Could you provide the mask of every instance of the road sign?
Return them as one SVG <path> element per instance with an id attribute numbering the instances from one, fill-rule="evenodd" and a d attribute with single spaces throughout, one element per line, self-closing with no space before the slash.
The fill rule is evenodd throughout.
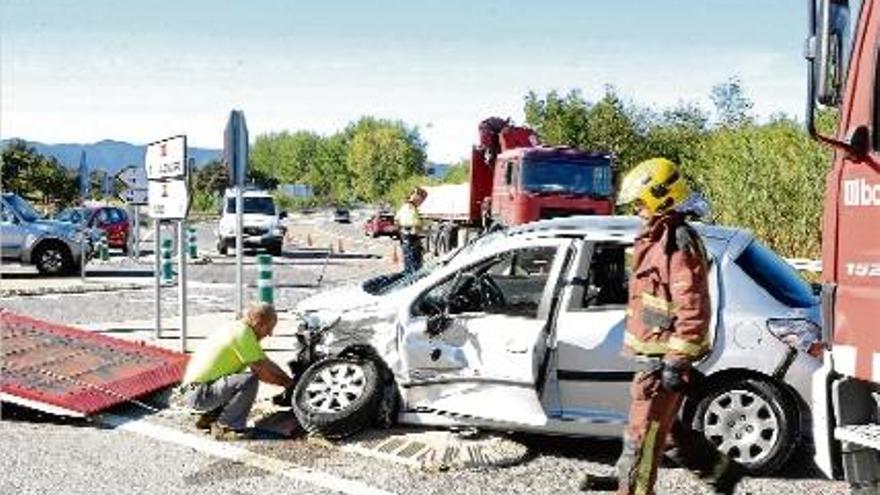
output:
<path id="1" fill-rule="evenodd" d="M 236 186 L 243 186 L 247 168 L 248 142 L 248 132 L 243 112 L 239 110 L 233 110 L 230 115 L 224 134 L 224 160 L 226 164 L 231 185 Z"/>
<path id="2" fill-rule="evenodd" d="M 151 180 L 159 179 L 184 177 L 186 173 L 186 136 L 180 135 L 155 142 L 147 145 L 145 157 L 145 166 L 147 178 Z"/>
<path id="3" fill-rule="evenodd" d="M 148 204 L 148 189 L 125 189 L 119 193 L 118 197 L 124 202 L 130 205 L 144 205 Z"/>
<path id="4" fill-rule="evenodd" d="M 186 217 L 188 202 L 188 194 L 185 180 L 181 179 L 171 179 L 162 181 L 154 180 L 149 181 L 148 192 L 148 210 L 151 217 L 157 219 L 182 219 Z"/>
<path id="5" fill-rule="evenodd" d="M 120 171 L 116 176 L 128 189 L 142 189 L 146 190 L 147 186 L 147 178 L 146 169 L 142 167 L 128 167 Z"/>

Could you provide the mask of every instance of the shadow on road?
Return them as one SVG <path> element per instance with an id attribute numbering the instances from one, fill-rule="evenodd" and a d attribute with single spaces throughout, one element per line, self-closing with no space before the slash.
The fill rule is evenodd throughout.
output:
<path id="1" fill-rule="evenodd" d="M 86 277 L 99 278 L 138 278 L 153 277 L 153 271 L 148 269 L 87 269 L 85 273 Z M 74 279 L 79 277 L 79 273 L 63 276 L 47 276 L 34 272 L 13 272 L 11 273 L 0 273 L 0 278 L 11 280 L 55 280 Z"/>

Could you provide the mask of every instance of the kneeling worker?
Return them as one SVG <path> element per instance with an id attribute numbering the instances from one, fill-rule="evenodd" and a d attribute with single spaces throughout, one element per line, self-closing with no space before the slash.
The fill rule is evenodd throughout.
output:
<path id="1" fill-rule="evenodd" d="M 287 388 L 293 386 L 294 380 L 276 364 L 268 359 L 260 345 L 260 341 L 271 335 L 277 322 L 277 316 L 273 305 L 262 303 L 251 306 L 242 320 L 225 329 L 218 330 L 209 335 L 192 356 L 187 366 L 183 382 L 187 404 L 201 413 L 195 425 L 201 429 L 210 429 L 213 436 L 221 441 L 247 438 L 246 424 L 248 415 L 256 398 L 260 381 Z"/>

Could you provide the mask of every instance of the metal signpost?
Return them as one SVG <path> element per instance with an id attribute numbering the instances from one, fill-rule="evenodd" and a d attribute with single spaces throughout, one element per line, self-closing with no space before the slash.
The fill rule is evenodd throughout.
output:
<path id="1" fill-rule="evenodd" d="M 243 264 L 243 212 L 244 206 L 243 191 L 247 166 L 248 148 L 248 132 L 243 112 L 239 110 L 232 110 L 224 134 L 224 157 L 231 183 L 236 192 L 236 316 L 240 319 L 243 313 L 244 297 Z"/>
<path id="2" fill-rule="evenodd" d="M 126 187 L 119 193 L 118 197 L 127 204 L 132 207 L 133 217 L 133 222 L 132 229 L 134 232 L 134 240 L 132 244 L 134 257 L 139 259 L 140 253 L 139 249 L 140 243 L 140 215 L 139 206 L 148 204 L 148 181 L 145 168 L 132 166 L 122 170 L 116 175 L 116 179 Z"/>
<path id="3" fill-rule="evenodd" d="M 160 256 L 161 228 L 161 221 L 177 221 L 178 245 L 178 277 L 181 342 L 181 352 L 186 352 L 187 342 L 187 292 L 185 238 L 185 223 L 189 202 L 187 187 L 187 153 L 186 136 L 180 135 L 155 142 L 146 146 L 145 167 L 147 179 L 147 195 L 148 211 L 155 223 L 155 244 L 156 336 L 161 338 L 161 276 L 162 264 Z"/>

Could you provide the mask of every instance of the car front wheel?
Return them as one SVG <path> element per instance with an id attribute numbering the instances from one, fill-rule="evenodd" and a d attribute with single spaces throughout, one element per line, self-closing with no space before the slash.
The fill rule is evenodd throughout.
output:
<path id="1" fill-rule="evenodd" d="M 294 390 L 292 407 L 297 418 L 306 431 L 331 439 L 341 439 L 356 433 L 376 423 L 381 395 L 380 377 L 376 362 L 370 359 L 358 357 L 332 357 L 316 362 L 303 373 Z"/>
<path id="2" fill-rule="evenodd" d="M 726 383 L 709 390 L 697 403 L 692 420 L 695 429 L 701 431 L 717 449 L 742 465 L 752 474 L 768 474 L 778 471 L 789 458 L 798 442 L 798 424 L 797 407 L 783 390 L 769 382 L 753 379 L 746 379 Z"/>
<path id="3" fill-rule="evenodd" d="M 45 275 L 62 275 L 72 273 L 75 265 L 70 252 L 64 245 L 59 242 L 50 242 L 38 247 L 34 254 L 34 262 L 39 272 Z"/>

